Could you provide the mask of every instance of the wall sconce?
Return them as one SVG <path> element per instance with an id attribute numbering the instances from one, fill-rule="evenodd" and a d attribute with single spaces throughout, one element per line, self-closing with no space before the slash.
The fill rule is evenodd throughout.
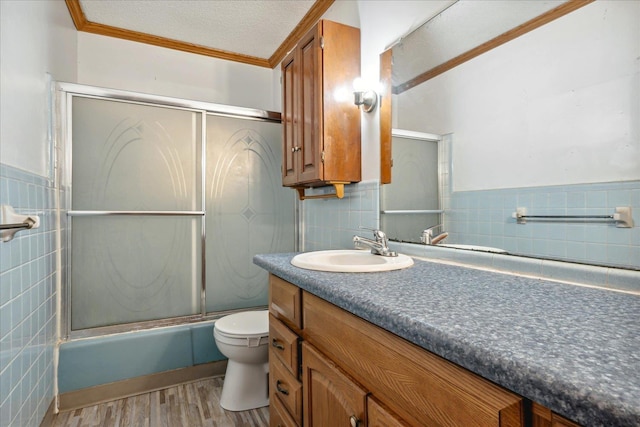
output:
<path id="1" fill-rule="evenodd" d="M 353 84 L 354 88 L 354 104 L 359 107 L 366 112 L 373 112 L 377 104 L 378 98 L 377 92 L 373 90 L 369 90 L 365 89 L 362 80 L 359 78 L 355 79 Z"/>

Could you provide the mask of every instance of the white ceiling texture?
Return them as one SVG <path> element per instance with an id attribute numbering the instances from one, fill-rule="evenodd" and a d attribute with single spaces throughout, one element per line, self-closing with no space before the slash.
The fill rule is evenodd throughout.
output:
<path id="1" fill-rule="evenodd" d="M 310 10 L 316 1 L 311 0 L 67 0 L 67 4 L 78 3 L 88 23 L 127 30 L 246 56 L 268 59 L 273 56 Z M 317 3 L 327 3 L 322 0 Z"/>

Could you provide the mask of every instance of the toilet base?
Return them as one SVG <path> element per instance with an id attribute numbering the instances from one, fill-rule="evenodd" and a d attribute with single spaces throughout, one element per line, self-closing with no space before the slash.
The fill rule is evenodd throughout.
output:
<path id="1" fill-rule="evenodd" d="M 260 364 L 244 364 L 229 360 L 228 362 L 220 400 L 220 404 L 223 409 L 231 411 L 242 411 L 263 407 L 269 405 L 268 386 L 268 363 Z"/>

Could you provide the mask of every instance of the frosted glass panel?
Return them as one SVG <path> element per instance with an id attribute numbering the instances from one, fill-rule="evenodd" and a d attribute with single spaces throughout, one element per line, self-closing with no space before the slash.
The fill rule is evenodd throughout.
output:
<path id="1" fill-rule="evenodd" d="M 166 108 L 87 98 L 74 98 L 73 107 L 72 205 L 74 210 L 199 210 L 200 182 L 199 174 L 201 114 L 192 112 Z"/>
<path id="2" fill-rule="evenodd" d="M 392 183 L 381 187 L 381 210 L 439 210 L 438 173 L 438 142 L 418 140 L 394 136 L 392 143 L 392 156 L 394 164 L 392 174 Z M 422 230 L 440 223 L 440 214 L 382 214 L 381 219 L 381 228 L 389 238 L 394 240 L 419 243 Z"/>
<path id="3" fill-rule="evenodd" d="M 281 124 L 212 116 L 207 116 L 206 233 L 206 307 L 208 312 L 267 304 L 268 276 L 266 271 L 254 265 L 252 259 L 256 253 L 289 252 L 294 250 L 294 190 L 282 187 L 280 167 L 281 163 Z"/>
<path id="4" fill-rule="evenodd" d="M 72 243 L 71 260 L 72 330 L 76 330 L 109 325 L 158 319 L 200 313 L 201 255 L 201 218 L 182 217 L 109 216 L 105 217 L 74 217 L 72 221 Z"/>
<path id="5" fill-rule="evenodd" d="M 189 111 L 74 96 L 72 124 L 72 210 L 103 211 L 201 211 L 201 190 L 202 114 Z M 117 324 L 152 320 L 200 313 L 202 217 L 188 216 L 102 216 L 74 217 L 71 222 L 71 330 L 77 330 Z"/>

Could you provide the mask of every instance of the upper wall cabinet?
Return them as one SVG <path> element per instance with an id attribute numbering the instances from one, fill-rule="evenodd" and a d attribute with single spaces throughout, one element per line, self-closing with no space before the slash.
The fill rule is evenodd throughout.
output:
<path id="1" fill-rule="evenodd" d="M 361 154 L 360 109 L 354 105 L 352 97 L 352 86 L 354 79 L 360 76 L 360 31 L 356 28 L 321 19 L 317 25 L 308 32 L 282 62 L 283 90 L 283 185 L 297 189 L 301 199 L 319 196 L 304 196 L 305 188 L 334 185 L 337 197 L 343 197 L 344 185 L 361 181 Z M 334 195 L 323 195 L 319 197 L 334 197 Z"/>

